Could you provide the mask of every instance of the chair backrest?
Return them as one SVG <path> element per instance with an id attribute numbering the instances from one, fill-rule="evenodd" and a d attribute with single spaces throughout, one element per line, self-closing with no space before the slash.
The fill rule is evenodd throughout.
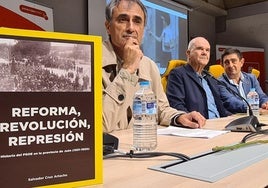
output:
<path id="1" fill-rule="evenodd" d="M 254 68 L 251 70 L 251 73 L 255 75 L 257 79 L 259 77 L 260 73 L 260 71 Z"/>
<path id="2" fill-rule="evenodd" d="M 221 66 L 223 65 L 217 64 L 213 65 L 211 65 L 209 66 L 209 70 L 208 70 L 215 78 L 219 78 L 224 72 L 224 68 Z"/>
<path id="3" fill-rule="evenodd" d="M 166 70 L 162 75 L 161 78 L 162 76 L 161 80 L 164 91 L 166 92 L 166 88 L 167 84 L 168 76 L 171 70 L 175 68 L 176 67 L 184 65 L 188 62 L 187 61 L 178 59 L 179 60 L 177 60 L 173 59 L 175 60 L 170 60 L 168 63 Z"/>

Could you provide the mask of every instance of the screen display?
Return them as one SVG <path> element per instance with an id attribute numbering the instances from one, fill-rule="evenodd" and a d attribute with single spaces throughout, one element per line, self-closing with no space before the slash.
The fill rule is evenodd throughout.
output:
<path id="1" fill-rule="evenodd" d="M 187 22 L 188 17 L 187 10 L 182 8 L 171 5 L 162 1 L 142 0 L 147 9 L 147 23 L 146 27 L 142 46 L 144 54 L 154 60 L 157 64 L 159 68 L 161 74 L 163 74 L 170 59 L 186 59 L 185 53 L 187 48 L 188 38 L 188 33 L 187 28 L 188 20 Z"/>

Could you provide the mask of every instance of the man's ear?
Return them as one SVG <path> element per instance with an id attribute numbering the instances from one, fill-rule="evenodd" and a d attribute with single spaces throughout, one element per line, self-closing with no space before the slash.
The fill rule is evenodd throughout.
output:
<path id="1" fill-rule="evenodd" d="M 241 60 L 241 68 L 244 64 L 245 60 L 243 57 Z"/>
<path id="2" fill-rule="evenodd" d="M 186 57 L 189 57 L 190 54 L 190 50 L 187 50 L 186 53 Z"/>
<path id="3" fill-rule="evenodd" d="M 110 33 L 110 22 L 106 21 L 105 20 L 105 25 L 108 36 Z"/>

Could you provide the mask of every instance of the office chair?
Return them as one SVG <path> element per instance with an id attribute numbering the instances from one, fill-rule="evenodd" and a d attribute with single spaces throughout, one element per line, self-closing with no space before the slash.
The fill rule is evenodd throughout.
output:
<path id="1" fill-rule="evenodd" d="M 166 88 L 167 84 L 168 76 L 171 70 L 175 68 L 176 67 L 184 65 L 188 62 L 184 60 L 179 60 L 179 59 L 177 60 L 173 59 L 175 60 L 170 60 L 168 63 L 166 70 L 162 75 L 161 78 L 161 82 L 164 90 L 166 93 Z"/>
<path id="2" fill-rule="evenodd" d="M 260 71 L 254 68 L 251 70 L 251 73 L 255 75 L 257 79 L 259 77 L 260 73 Z"/>
<path id="3" fill-rule="evenodd" d="M 224 68 L 219 64 L 214 64 L 216 65 L 211 65 L 209 66 L 209 70 L 208 70 L 215 78 L 219 78 L 224 72 Z"/>

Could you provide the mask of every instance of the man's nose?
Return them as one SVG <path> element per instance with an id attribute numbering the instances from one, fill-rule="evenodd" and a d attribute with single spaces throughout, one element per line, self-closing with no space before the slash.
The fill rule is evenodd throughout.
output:
<path id="1" fill-rule="evenodd" d="M 135 30 L 134 29 L 134 22 L 133 21 L 129 21 L 127 25 L 127 29 L 131 31 Z"/>

